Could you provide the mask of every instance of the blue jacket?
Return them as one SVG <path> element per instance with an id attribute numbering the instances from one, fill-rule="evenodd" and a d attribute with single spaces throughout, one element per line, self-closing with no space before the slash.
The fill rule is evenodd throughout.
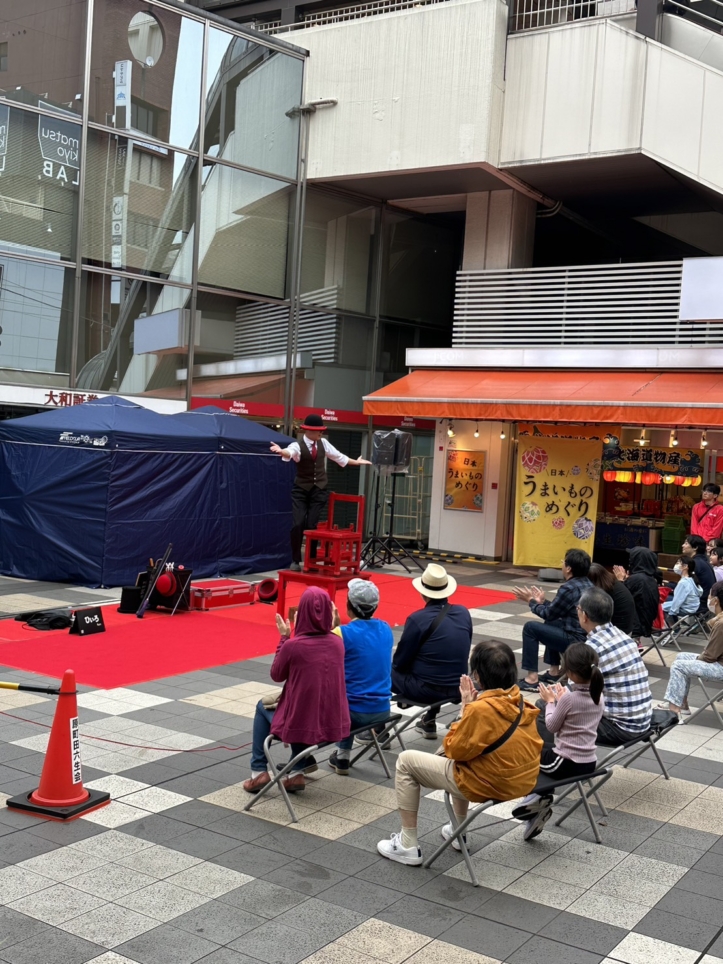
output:
<path id="1" fill-rule="evenodd" d="M 345 652 L 345 679 L 348 704 L 351 713 L 380 714 L 389 713 L 391 694 L 391 664 L 393 644 L 392 630 L 386 622 L 378 619 L 356 619 L 340 628 Z"/>
<path id="2" fill-rule="evenodd" d="M 695 584 L 690 576 L 680 579 L 675 588 L 672 598 L 663 603 L 663 610 L 670 615 L 686 615 L 696 613 L 699 609 L 703 589 Z"/>
<path id="3" fill-rule="evenodd" d="M 394 656 L 393 668 L 400 673 L 410 674 L 427 683 L 440 688 L 458 687 L 461 674 L 467 674 L 472 634 L 472 620 L 468 609 L 460 605 L 451 605 L 446 616 L 430 637 L 420 645 L 422 636 L 439 614 L 445 600 L 431 600 L 424 608 L 413 613 L 408 617 Z"/>

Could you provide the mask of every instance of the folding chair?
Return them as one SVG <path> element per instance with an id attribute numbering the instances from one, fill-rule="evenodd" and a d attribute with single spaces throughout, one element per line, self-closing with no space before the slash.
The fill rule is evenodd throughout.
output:
<path id="1" fill-rule="evenodd" d="M 715 704 L 723 699 L 723 687 L 712 696 L 706 687 L 705 683 L 711 684 L 711 680 L 704 681 L 702 677 L 695 677 L 706 697 L 706 703 L 692 713 L 691 716 L 684 720 L 685 726 L 689 723 L 707 708 L 710 707 L 715 715 L 719 724 L 723 729 L 723 718 Z"/>
<path id="2" fill-rule="evenodd" d="M 382 745 L 382 749 L 388 749 L 393 740 L 397 739 L 402 750 L 407 750 L 402 735 L 407 729 L 431 709 L 441 709 L 446 706 L 460 706 L 460 700 L 444 700 L 430 704 L 418 703 L 393 694 L 392 700 L 398 704 L 403 704 L 410 707 L 417 707 L 416 711 L 409 715 L 398 715 L 401 721 L 388 735 Z"/>
<path id="3" fill-rule="evenodd" d="M 653 753 L 665 779 L 669 780 L 670 776 L 655 744 L 668 732 L 678 725 L 678 714 L 662 710 L 654 710 L 650 729 L 636 738 L 619 745 L 599 743 L 601 747 L 611 748 L 610 752 L 599 762 L 599 769 L 606 769 L 607 774 L 595 782 L 585 794 L 587 801 L 593 794 L 604 815 L 606 811 L 597 794 L 602 787 L 613 775 L 612 767 L 618 765 L 626 769 L 650 748 Z M 579 808 L 583 800 L 578 800 L 555 821 L 555 826 L 559 826 Z M 558 798 L 559 803 L 572 791 L 568 790 Z"/>
<path id="4" fill-rule="evenodd" d="M 451 795 L 445 791 L 444 802 L 454 831 L 422 865 L 428 869 L 454 841 L 458 842 L 473 885 L 478 888 L 479 884 L 464 836 L 467 830 L 480 815 L 502 801 L 492 800 L 471 808 L 464 820 L 459 822 L 454 812 Z M 592 781 L 606 776 L 608 771 L 603 768 L 598 768 L 591 774 L 554 781 L 544 777 L 539 780 L 534 792 L 545 794 L 553 793 L 558 788 L 570 785 L 569 793 L 577 787 L 581 798 L 580 802 L 584 804 L 592 830 L 598 843 L 602 842 L 586 795 L 579 785 L 589 781 L 591 789 L 588 793 L 595 793 Z"/>
<path id="5" fill-rule="evenodd" d="M 272 733 L 265 739 L 263 748 L 267 761 L 267 767 L 271 780 L 242 808 L 247 812 L 274 787 L 278 788 L 294 823 L 298 820 L 283 781 L 297 764 L 317 751 L 337 744 L 334 743 L 323 743 L 308 747 L 277 768 L 271 753 L 271 744 L 282 743 L 281 739 Z M 372 729 L 373 742 L 366 747 L 354 758 L 355 762 L 366 754 L 371 752 L 371 758 L 378 756 L 386 774 L 387 779 L 391 778 L 391 773 L 382 751 L 382 744 L 388 733 L 401 718 L 401 714 L 394 714 L 382 721 L 384 727 L 378 734 Z M 355 735 L 369 729 L 368 725 L 351 731 L 350 735 Z"/>

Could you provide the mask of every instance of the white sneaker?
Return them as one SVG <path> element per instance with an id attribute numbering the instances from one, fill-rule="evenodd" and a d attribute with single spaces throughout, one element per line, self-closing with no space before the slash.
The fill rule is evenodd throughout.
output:
<path id="1" fill-rule="evenodd" d="M 419 847 L 408 848 L 402 847 L 402 834 L 401 832 L 392 834 L 389 840 L 382 840 L 377 845 L 378 852 L 383 856 L 389 859 L 406 865 L 415 866 L 420 866 L 423 862 L 421 850 Z"/>
<path id="2" fill-rule="evenodd" d="M 547 808 L 540 811 L 533 819 L 529 820 L 523 834 L 523 840 L 528 841 L 538 836 L 543 830 L 546 824 L 552 815 L 552 808 L 548 806 Z"/>
<path id="3" fill-rule="evenodd" d="M 451 822 L 446 824 L 442 827 L 441 834 L 444 839 L 447 840 L 453 835 L 453 828 Z M 461 846 L 458 839 L 456 837 L 451 844 L 452 848 L 461 853 Z M 467 838 L 466 834 L 462 834 L 465 844 L 467 843 Z"/>

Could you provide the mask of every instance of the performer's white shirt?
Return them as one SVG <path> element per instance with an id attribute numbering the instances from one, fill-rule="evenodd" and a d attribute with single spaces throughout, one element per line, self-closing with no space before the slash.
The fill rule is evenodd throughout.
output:
<path id="1" fill-rule="evenodd" d="M 326 438 L 322 437 L 319 443 L 323 446 L 326 457 L 330 459 L 343 468 L 349 463 L 349 456 L 342 453 L 333 446 Z M 300 446 L 297 441 L 293 441 L 285 448 L 289 452 L 290 458 L 282 457 L 284 461 L 292 460 L 298 463 L 300 461 L 301 453 Z M 304 434 L 303 440 L 311 454 L 312 447 L 315 443 Z"/>

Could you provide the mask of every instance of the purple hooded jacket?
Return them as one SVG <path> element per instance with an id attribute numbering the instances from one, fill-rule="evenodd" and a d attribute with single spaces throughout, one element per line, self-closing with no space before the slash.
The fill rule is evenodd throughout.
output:
<path id="1" fill-rule="evenodd" d="M 336 742 L 346 737 L 350 731 L 350 719 L 346 693 L 344 669 L 344 645 L 342 639 L 332 632 L 332 605 L 328 593 L 321 588 L 309 587 L 304 591 L 299 604 L 293 637 L 281 639 L 270 673 L 271 679 L 285 684 L 278 706 L 273 715 L 272 732 L 286 743 L 297 743 L 309 746 L 319 743 Z"/>

